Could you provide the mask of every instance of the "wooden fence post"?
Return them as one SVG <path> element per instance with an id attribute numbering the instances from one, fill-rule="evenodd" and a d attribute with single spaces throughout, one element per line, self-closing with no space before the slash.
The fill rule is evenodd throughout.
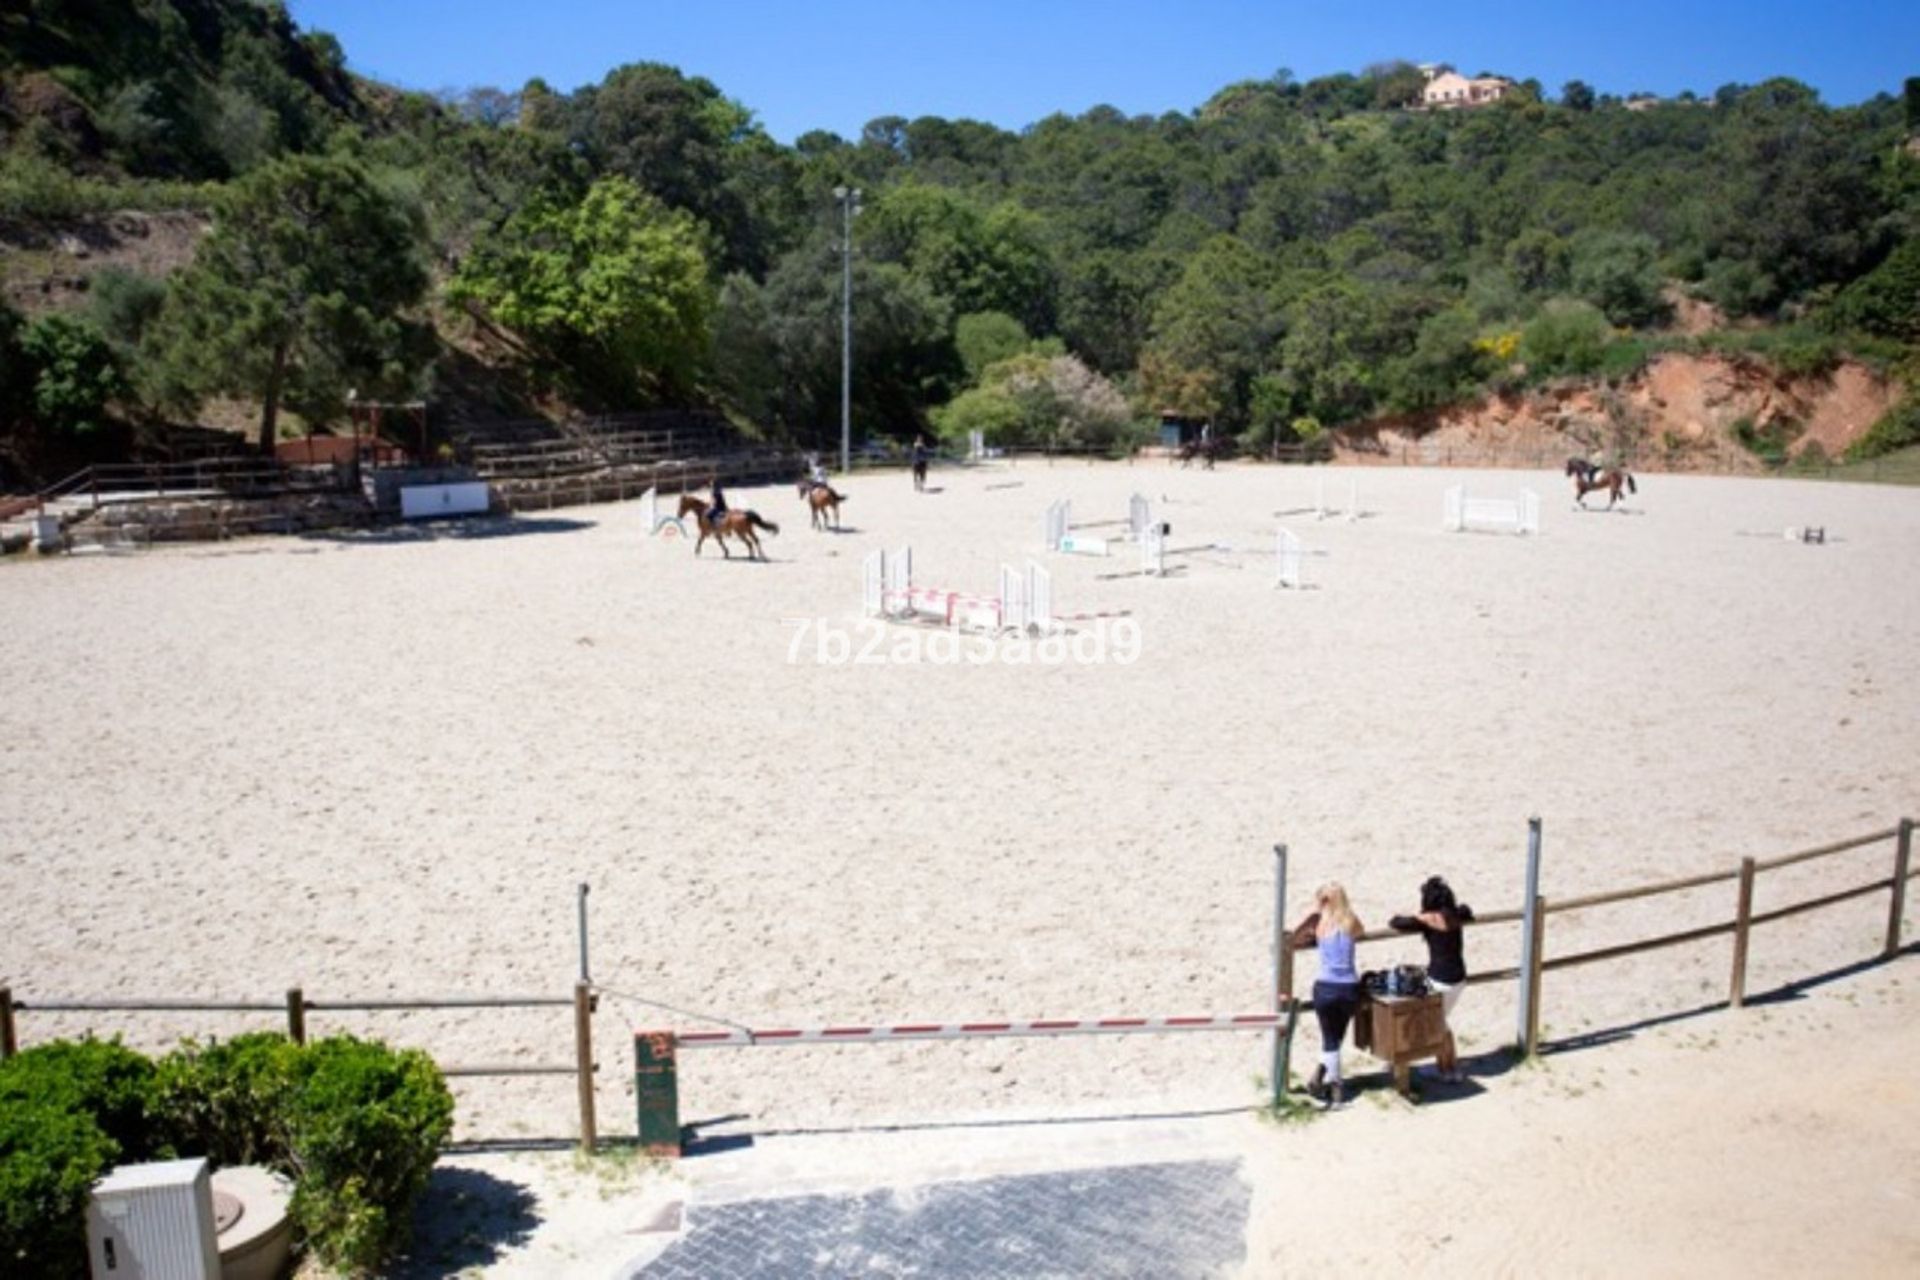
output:
<path id="1" fill-rule="evenodd" d="M 1734 937 L 1731 981 L 1729 1001 L 1730 1007 L 1736 1009 L 1743 1007 L 1746 978 L 1746 969 L 1756 867 L 1755 859 L 1748 857 L 1741 861 Z"/>
<path id="2" fill-rule="evenodd" d="M 1911 844 L 1914 821 L 1910 818 L 1902 818 L 1897 827 L 1895 860 L 1885 955 L 1891 958 L 1900 948 L 1906 884 L 1910 869 Z"/>
<path id="3" fill-rule="evenodd" d="M 1273 1104 L 1278 1106 L 1284 1099 L 1290 1079 L 1291 1021 L 1290 1012 L 1293 988 L 1293 959 L 1287 936 L 1285 920 L 1288 854 L 1286 844 L 1274 845 L 1276 868 L 1273 937 L 1274 1010 L 1282 1021 L 1276 1025 L 1272 1046 L 1270 1087 Z"/>
<path id="4" fill-rule="evenodd" d="M 296 987 L 287 990 L 286 999 L 289 1038 L 296 1044 L 306 1044 L 306 1032 L 305 1017 L 306 1007 L 302 988 Z"/>
<path id="5" fill-rule="evenodd" d="M 0 986 L 0 1062 L 11 1057 L 18 1052 L 18 1045 L 14 1014 L 14 1006 L 10 988 Z"/>
<path id="6" fill-rule="evenodd" d="M 1883 956 L 1889 959 L 1900 950 L 1905 902 L 1906 884 L 1910 871 L 1912 836 L 1915 821 L 1910 818 L 1901 818 L 1896 827 L 1896 847 L 1890 897 L 1888 924 Z"/>
<path id="7" fill-rule="evenodd" d="M 592 1031 L 592 999 L 590 983 L 582 981 L 576 983 L 574 991 L 576 1058 L 580 1115 L 580 1146 L 582 1151 L 590 1155 L 594 1153 L 597 1145 L 597 1132 L 593 1072 Z"/>
<path id="8" fill-rule="evenodd" d="M 1523 1056 L 1529 1058 L 1537 1055 L 1540 1039 L 1540 1014 L 1542 977 L 1544 969 L 1544 944 L 1548 903 L 1546 898 L 1536 896 L 1533 902 L 1529 961 L 1524 979 L 1527 996 L 1527 1021 L 1522 1049 Z"/>

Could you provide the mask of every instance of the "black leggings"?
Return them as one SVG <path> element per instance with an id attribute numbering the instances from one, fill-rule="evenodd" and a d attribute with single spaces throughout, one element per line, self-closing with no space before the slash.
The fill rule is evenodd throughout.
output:
<path id="1" fill-rule="evenodd" d="M 1316 981 L 1313 987 L 1313 1005 L 1322 1033 L 1323 1052 L 1335 1052 L 1341 1048 L 1348 1028 L 1357 1011 L 1360 1000 L 1359 984 Z"/>

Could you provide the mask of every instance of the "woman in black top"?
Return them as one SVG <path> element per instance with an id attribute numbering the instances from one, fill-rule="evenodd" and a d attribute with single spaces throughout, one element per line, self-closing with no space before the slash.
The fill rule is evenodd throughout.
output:
<path id="1" fill-rule="evenodd" d="M 1461 925 L 1474 919 L 1471 907 L 1457 901 L 1452 890 L 1443 878 L 1433 875 L 1421 887 L 1421 912 L 1412 916 L 1398 915 L 1391 918 L 1390 926 L 1399 932 L 1419 932 L 1428 944 L 1428 977 L 1431 985 L 1442 997 L 1444 1015 L 1449 1019 L 1467 975 L 1463 954 Z M 1449 1028 L 1444 1048 L 1437 1057 L 1443 1080 L 1457 1082 L 1464 1078 L 1458 1068 L 1455 1041 Z"/>

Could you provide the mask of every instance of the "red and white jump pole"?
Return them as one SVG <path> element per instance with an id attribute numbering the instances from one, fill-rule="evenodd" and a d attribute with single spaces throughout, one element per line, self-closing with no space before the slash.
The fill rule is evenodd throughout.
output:
<path id="1" fill-rule="evenodd" d="M 868 1044 L 910 1041 L 958 1041 L 1026 1037 L 1159 1034 L 1190 1032 L 1264 1032 L 1272 1035 L 1270 1085 L 1276 1102 L 1284 1096 L 1288 1080 L 1292 1013 L 1290 960 L 1285 931 L 1287 850 L 1283 843 L 1274 846 L 1276 870 L 1271 1011 L 1216 1014 L 830 1024 L 823 1026 L 635 1032 L 636 1086 L 640 1146 L 650 1154 L 676 1156 L 682 1153 L 678 1110 L 677 1059 L 680 1052 L 707 1049 Z"/>
<path id="2" fill-rule="evenodd" d="M 1284 1019 L 1276 1012 L 1221 1015 L 1161 1016 L 908 1023 L 865 1025 L 834 1025 L 810 1028 L 750 1029 L 675 1032 L 676 1045 L 682 1050 L 933 1040 L 972 1040 L 1022 1037 L 1220 1031 L 1263 1031 L 1275 1029 Z"/>

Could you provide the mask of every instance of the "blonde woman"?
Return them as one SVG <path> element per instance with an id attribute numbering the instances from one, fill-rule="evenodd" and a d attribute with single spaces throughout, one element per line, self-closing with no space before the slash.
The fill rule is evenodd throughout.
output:
<path id="1" fill-rule="evenodd" d="M 1351 908 L 1344 886 L 1330 881 L 1315 892 L 1315 910 L 1293 931 L 1292 940 L 1295 949 L 1317 948 L 1320 967 L 1312 992 L 1313 1007 L 1322 1032 L 1321 1063 L 1307 1086 L 1310 1094 L 1331 1108 L 1344 1104 L 1344 1091 L 1341 1067 L 1341 1046 L 1360 1002 L 1360 984 L 1355 962 L 1355 943 L 1365 929 Z"/>

